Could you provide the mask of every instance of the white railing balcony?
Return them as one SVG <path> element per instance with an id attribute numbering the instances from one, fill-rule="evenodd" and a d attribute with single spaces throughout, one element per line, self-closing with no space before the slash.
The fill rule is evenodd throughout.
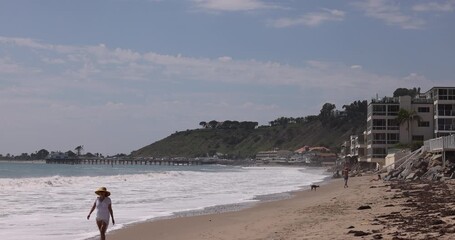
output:
<path id="1" fill-rule="evenodd" d="M 436 151 L 455 150 L 455 135 L 451 135 L 449 136 L 441 137 L 433 139 L 428 140 L 424 142 L 424 150 L 427 151 L 431 152 Z"/>

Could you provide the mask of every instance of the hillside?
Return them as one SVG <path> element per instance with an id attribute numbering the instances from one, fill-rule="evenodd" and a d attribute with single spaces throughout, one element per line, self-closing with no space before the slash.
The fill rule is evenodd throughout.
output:
<path id="1" fill-rule="evenodd" d="M 254 157 L 257 152 L 269 150 L 276 148 L 284 150 L 295 150 L 305 145 L 314 146 L 326 146 L 336 151 L 338 150 L 343 141 L 349 139 L 349 136 L 355 134 L 362 134 L 365 128 L 366 122 L 366 111 L 359 116 L 351 117 L 333 117 L 321 120 L 321 116 L 313 118 L 312 120 L 304 122 L 263 127 L 252 129 L 217 129 L 207 128 L 183 131 L 174 133 L 168 137 L 140 149 L 131 153 L 132 157 L 143 157 L 147 156 L 162 157 L 166 156 L 175 157 L 194 157 L 212 155 L 216 153 L 226 154 L 230 158 L 239 158 Z"/>

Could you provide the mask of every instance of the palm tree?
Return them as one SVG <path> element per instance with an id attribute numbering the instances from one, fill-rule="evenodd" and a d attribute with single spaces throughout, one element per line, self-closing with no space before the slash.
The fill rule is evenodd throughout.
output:
<path id="1" fill-rule="evenodd" d="M 410 138 L 412 127 L 412 122 L 415 120 L 419 121 L 422 118 L 413 110 L 409 111 L 404 109 L 400 109 L 396 118 L 397 121 L 399 125 L 406 124 L 406 130 L 408 134 L 408 141 L 411 142 L 411 136 Z"/>
<path id="2" fill-rule="evenodd" d="M 83 149 L 83 145 L 80 145 L 78 146 L 73 150 L 77 151 L 77 156 L 80 156 L 81 152 Z"/>

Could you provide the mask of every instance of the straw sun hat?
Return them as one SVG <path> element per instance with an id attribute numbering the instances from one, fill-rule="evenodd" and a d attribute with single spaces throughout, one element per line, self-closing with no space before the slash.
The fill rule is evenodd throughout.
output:
<path id="1" fill-rule="evenodd" d="M 110 196 L 110 192 L 108 191 L 107 191 L 106 187 L 102 187 L 98 188 L 95 192 L 98 196 L 100 194 L 98 193 L 105 192 L 105 196 L 108 197 L 106 196 Z"/>

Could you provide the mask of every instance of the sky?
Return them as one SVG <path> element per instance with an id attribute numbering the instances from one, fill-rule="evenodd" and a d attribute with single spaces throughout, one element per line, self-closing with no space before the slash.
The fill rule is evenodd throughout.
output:
<path id="1" fill-rule="evenodd" d="M 125 0 L 42 0 L 0 0 L 0 155 L 32 153 L 44 148 L 50 151 L 69 151 L 82 144 L 86 152 L 108 155 L 131 152 L 166 137 L 175 132 L 199 128 L 199 122 L 217 120 L 257 121 L 261 126 L 280 117 L 299 117 L 318 114 L 324 103 L 333 103 L 341 111 L 343 106 L 357 100 L 369 100 L 376 97 L 391 96 L 395 88 L 420 87 L 424 92 L 435 86 L 455 86 L 455 0 L 428 1 L 366 0 Z"/>

